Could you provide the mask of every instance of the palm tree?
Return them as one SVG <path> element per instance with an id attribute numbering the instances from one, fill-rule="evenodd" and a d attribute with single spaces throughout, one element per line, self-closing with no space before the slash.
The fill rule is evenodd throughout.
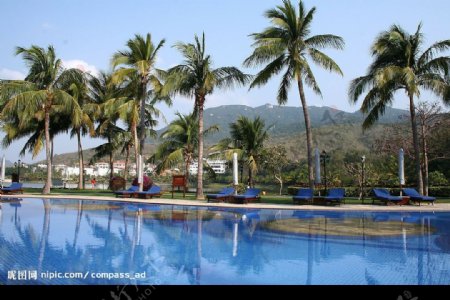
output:
<path id="1" fill-rule="evenodd" d="M 250 86 L 252 88 L 266 84 L 270 78 L 286 69 L 282 77 L 277 96 L 277 100 L 280 105 L 287 103 L 288 93 L 292 81 L 296 81 L 298 88 L 305 121 L 307 141 L 307 153 L 309 180 L 310 189 L 314 188 L 312 141 L 311 124 L 304 89 L 305 84 L 310 87 L 316 94 L 321 95 L 321 91 L 312 71 L 308 59 L 317 65 L 329 71 L 342 75 L 342 71 L 334 61 L 320 50 L 327 47 L 338 49 L 343 49 L 345 43 L 341 37 L 329 34 L 311 36 L 310 31 L 316 8 L 306 11 L 303 2 L 299 0 L 298 11 L 289 0 L 283 0 L 283 4 L 265 12 L 265 16 L 270 19 L 273 25 L 260 33 L 255 33 L 251 35 L 255 41 L 253 45 L 255 49 L 251 55 L 245 60 L 244 65 L 248 67 L 268 64 L 257 75 Z"/>
<path id="2" fill-rule="evenodd" d="M 67 86 L 67 82 L 73 82 L 80 79 L 80 71 L 73 69 L 63 70 L 61 64 L 61 60 L 56 58 L 55 52 L 53 46 L 48 46 L 47 51 L 43 48 L 33 45 L 28 49 L 20 47 L 16 47 L 16 55 L 21 55 L 29 67 L 29 73 L 24 81 L 17 81 L 2 83 L 2 97 L 5 95 L 9 98 L 3 109 L 1 114 L 4 122 L 18 123 L 17 131 L 29 128 L 31 123 L 44 121 L 44 128 L 47 168 L 47 179 L 43 189 L 43 194 L 49 194 L 52 182 L 52 162 L 50 126 L 52 118 L 62 114 L 69 114 L 73 125 L 81 124 L 81 110 L 79 105 L 76 100 L 66 91 L 61 88 Z"/>
<path id="3" fill-rule="evenodd" d="M 253 121 L 241 115 L 236 122 L 230 124 L 230 138 L 226 138 L 220 141 L 216 146 L 211 149 L 221 151 L 225 150 L 225 156 L 230 160 L 234 151 L 247 163 L 249 174 L 249 184 L 252 188 L 254 185 L 253 175 L 257 173 L 259 160 L 265 143 L 269 136 L 267 131 L 272 127 L 266 128 L 264 120 L 257 116 Z M 235 141 L 240 141 L 240 144 L 238 148 L 235 147 Z"/>
<path id="4" fill-rule="evenodd" d="M 92 137 L 96 136 L 95 135 L 94 124 L 95 114 L 98 109 L 97 104 L 91 100 L 89 93 L 89 83 L 86 77 L 90 75 L 84 74 L 81 82 L 75 82 L 71 83 L 69 89 L 70 93 L 78 103 L 81 109 L 81 116 L 82 122 L 78 124 L 71 124 L 71 122 L 68 122 L 68 127 L 71 127 L 70 135 L 72 139 L 76 135 L 78 147 L 79 169 L 79 174 L 78 189 L 82 189 L 84 181 L 84 164 L 83 149 L 81 139 L 81 137 L 88 134 Z"/>
<path id="5" fill-rule="evenodd" d="M 98 77 L 92 77 L 90 80 L 90 95 L 91 101 L 97 105 L 92 107 L 96 109 L 94 113 L 96 119 L 98 123 L 96 130 L 96 136 L 107 139 L 107 142 L 94 148 L 95 153 L 91 159 L 91 163 L 105 156 L 109 156 L 110 174 L 110 180 L 113 178 L 113 172 L 114 152 L 119 150 L 125 141 L 129 144 L 129 138 L 125 138 L 130 134 L 128 130 L 123 129 L 116 124 L 119 118 L 118 112 L 111 108 L 113 104 L 129 99 L 125 95 L 125 91 L 120 87 L 113 83 L 111 74 L 101 72 Z"/>
<path id="6" fill-rule="evenodd" d="M 356 103 L 361 95 L 367 92 L 361 107 L 361 111 L 368 114 L 363 124 L 364 129 L 371 127 L 385 111 L 386 107 L 392 104 L 395 92 L 403 89 L 409 99 L 409 101 L 415 158 L 415 167 L 418 190 L 423 194 L 423 186 L 421 168 L 419 139 L 418 134 L 414 98 L 419 97 L 421 89 L 430 91 L 448 103 L 450 99 L 448 80 L 448 74 L 450 63 L 450 58 L 446 56 L 436 56 L 441 52 L 450 49 L 450 40 L 437 42 L 421 53 L 424 41 L 420 23 L 416 31 L 412 36 L 398 25 L 394 25 L 387 31 L 382 32 L 376 39 L 372 47 L 372 55 L 374 59 L 368 70 L 367 75 L 354 79 L 351 83 L 349 90 L 349 95 L 352 102 Z"/>
<path id="7" fill-rule="evenodd" d="M 203 111 L 207 95 L 212 94 L 215 88 L 228 88 L 236 84 L 244 85 L 249 81 L 251 77 L 243 73 L 238 69 L 234 67 L 223 67 L 215 69 L 212 68 L 212 60 L 210 56 L 206 54 L 205 43 L 205 36 L 203 33 L 201 41 L 195 34 L 195 43 L 178 43 L 173 46 L 179 50 L 185 59 L 183 63 L 168 70 L 168 77 L 166 81 L 166 89 L 172 92 L 189 97 L 194 97 L 194 112 L 198 118 L 198 170 L 196 199 L 204 199 L 203 190 L 203 146 L 204 148 L 203 135 L 204 128 L 203 121 Z"/>
<path id="8" fill-rule="evenodd" d="M 186 180 L 188 183 L 190 165 L 196 157 L 198 146 L 198 122 L 197 118 L 194 114 L 184 115 L 177 113 L 178 118 L 171 122 L 166 130 L 160 135 L 163 142 L 159 145 L 153 158 L 156 161 L 161 161 L 158 165 L 157 170 L 158 172 L 174 166 L 181 162 L 184 162 L 185 168 L 185 174 Z M 219 130 L 218 125 L 213 125 L 202 132 L 204 136 Z"/>
<path id="9" fill-rule="evenodd" d="M 132 101 L 129 101 L 121 107 L 122 112 L 127 111 L 127 118 L 130 122 L 134 140 L 136 163 L 138 167 L 138 157 L 143 154 L 145 139 L 145 104 L 148 99 L 152 99 L 163 100 L 170 105 L 170 98 L 159 96 L 162 89 L 162 85 L 157 75 L 163 72 L 154 68 L 158 52 L 166 42 L 163 38 L 155 47 L 151 39 L 151 35 L 148 33 L 145 39 L 140 35 L 136 34 L 134 38 L 127 41 L 128 50 L 120 51 L 114 54 L 112 60 L 113 68 L 122 65 L 125 67 L 119 69 L 114 73 L 113 78 L 115 82 L 127 81 L 132 89 Z M 139 190 L 142 191 L 143 186 L 143 182 L 139 182 Z M 137 127 L 139 122 L 139 139 Z"/>

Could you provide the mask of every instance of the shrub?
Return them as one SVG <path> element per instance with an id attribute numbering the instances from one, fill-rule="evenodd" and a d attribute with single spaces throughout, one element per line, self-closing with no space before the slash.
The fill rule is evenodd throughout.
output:
<path id="1" fill-rule="evenodd" d="M 448 180 L 446 178 L 444 174 L 439 171 L 434 171 L 429 173 L 429 182 L 430 186 L 444 186 L 448 184 Z"/>

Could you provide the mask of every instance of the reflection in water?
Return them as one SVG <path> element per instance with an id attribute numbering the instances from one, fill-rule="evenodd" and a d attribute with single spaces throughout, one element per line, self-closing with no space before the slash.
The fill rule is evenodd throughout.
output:
<path id="1" fill-rule="evenodd" d="M 0 211 L 0 284 L 15 284 L 6 278 L 7 270 L 35 270 L 39 271 L 127 273 L 145 273 L 145 278 L 121 278 L 51 279 L 41 278 L 26 283 L 53 284 L 222 284 L 447 284 L 450 280 L 450 249 L 449 245 L 450 213 L 391 213 L 278 211 L 241 209 L 197 208 L 73 200 L 24 200 L 20 206 L 2 204 Z M 393 283 L 390 278 L 397 278 Z"/>
<path id="2" fill-rule="evenodd" d="M 42 232 L 41 237 L 39 254 L 37 270 L 38 273 L 41 273 L 42 269 L 42 266 L 45 255 L 45 251 L 47 244 L 49 235 L 50 225 L 50 211 L 51 207 L 49 199 L 44 199 L 42 200 L 44 209 L 43 222 Z"/>

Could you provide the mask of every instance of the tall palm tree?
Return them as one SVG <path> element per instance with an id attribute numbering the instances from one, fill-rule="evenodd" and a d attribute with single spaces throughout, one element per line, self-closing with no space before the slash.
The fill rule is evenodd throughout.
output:
<path id="1" fill-rule="evenodd" d="M 62 87 L 67 86 L 67 82 L 72 82 L 78 80 L 81 75 L 79 71 L 74 69 L 64 70 L 61 65 L 61 60 L 56 58 L 55 52 L 53 46 L 48 46 L 47 50 L 34 45 L 29 48 L 16 47 L 16 55 L 21 55 L 29 67 L 29 72 L 24 81 L 18 81 L 2 83 L 2 98 L 5 94 L 9 98 L 3 109 L 1 114 L 4 122 L 14 122 L 18 121 L 18 131 L 28 128 L 32 122 L 37 122 L 44 121 L 44 128 L 47 168 L 47 179 L 43 189 L 43 194 L 49 194 L 52 182 L 52 161 L 50 127 L 51 121 L 53 117 L 63 114 L 69 114 L 73 124 L 81 124 L 81 110 L 79 105 L 75 99 L 66 91 Z"/>
<path id="2" fill-rule="evenodd" d="M 68 127 L 71 128 L 70 136 L 72 137 L 76 136 L 77 140 L 78 147 L 79 169 L 79 174 L 78 189 L 82 189 L 84 181 L 84 164 L 83 149 L 81 139 L 81 137 L 88 134 L 92 137 L 96 136 L 95 135 L 94 124 L 95 114 L 98 109 L 98 104 L 92 101 L 89 94 L 88 78 L 89 74 L 83 74 L 82 81 L 80 82 L 74 82 L 70 84 L 69 91 L 70 93 L 78 103 L 81 109 L 81 116 L 82 122 L 77 124 L 72 124 L 72 122 L 68 122 Z"/>
<path id="3" fill-rule="evenodd" d="M 179 163 L 184 161 L 186 181 L 188 181 L 189 175 L 189 166 L 197 156 L 198 144 L 198 122 L 197 118 L 194 114 L 184 115 L 177 113 L 178 118 L 171 122 L 166 130 L 161 134 L 161 138 L 163 141 L 158 147 L 154 156 L 154 161 L 160 161 L 157 167 L 157 172 L 173 167 Z M 204 136 L 219 130 L 218 125 L 213 125 L 202 132 Z"/>
<path id="4" fill-rule="evenodd" d="M 180 51 L 184 58 L 184 62 L 168 70 L 168 77 L 166 81 L 166 89 L 177 94 L 189 97 L 194 97 L 194 112 L 198 117 L 198 169 L 196 199 L 204 199 L 203 188 L 203 149 L 204 145 L 203 136 L 204 127 L 203 122 L 203 111 L 207 96 L 213 93 L 215 88 L 229 88 L 236 84 L 243 85 L 247 83 L 252 78 L 248 75 L 243 73 L 238 69 L 234 67 L 224 67 L 213 69 L 211 56 L 206 54 L 205 43 L 205 36 L 203 32 L 201 41 L 195 34 L 195 43 L 177 43 L 174 47 Z"/>
<path id="5" fill-rule="evenodd" d="M 267 140 L 269 136 L 268 131 L 271 127 L 266 128 L 264 120 L 259 117 L 257 117 L 253 120 L 243 116 L 240 116 L 236 122 L 230 124 L 230 138 L 226 138 L 220 141 L 217 145 L 212 148 L 214 150 L 225 151 L 225 156 L 231 160 L 232 155 L 235 151 L 241 159 L 244 160 L 248 167 L 249 175 L 249 184 L 252 188 L 254 185 L 254 175 L 258 170 L 258 161 L 264 148 L 264 144 Z M 239 148 L 236 148 L 235 141 L 240 141 Z"/>
<path id="6" fill-rule="evenodd" d="M 134 136 L 134 141 L 136 161 L 136 165 L 139 166 L 138 161 L 138 156 L 143 154 L 145 139 L 145 104 L 147 100 L 152 99 L 164 100 L 169 105 L 171 100 L 166 97 L 158 97 L 162 89 L 162 85 L 157 74 L 160 71 L 155 68 L 156 59 L 159 51 L 163 46 L 166 40 L 162 39 L 156 46 L 152 41 L 151 36 L 148 32 L 145 38 L 140 35 L 136 34 L 134 38 L 127 41 L 128 50 L 120 51 L 114 54 L 112 60 L 112 64 L 114 68 L 121 65 L 124 67 L 118 69 L 114 74 L 114 80 L 119 82 L 124 81 L 132 82 L 133 91 L 132 92 L 133 102 L 128 102 L 122 110 L 126 109 L 132 117 L 130 119 L 131 129 Z M 139 190 L 142 191 L 143 185 L 141 181 L 139 185 Z M 139 122 L 139 139 L 137 128 Z"/>
<path id="7" fill-rule="evenodd" d="M 120 149 L 126 135 L 129 135 L 127 130 L 123 129 L 116 124 L 119 118 L 118 113 L 113 109 L 111 109 L 112 104 L 122 101 L 127 100 L 126 93 L 121 87 L 113 83 L 111 74 L 101 72 L 98 77 L 92 77 L 90 80 L 90 101 L 97 105 L 91 107 L 96 109 L 93 113 L 98 123 L 96 130 L 96 135 L 107 140 L 105 143 L 94 148 L 95 153 L 91 159 L 91 163 L 105 156 L 109 156 L 110 174 L 110 180 L 112 179 L 113 175 L 114 152 Z"/>
<path id="8" fill-rule="evenodd" d="M 361 95 L 366 93 L 360 110 L 367 115 L 363 124 L 364 129 L 371 127 L 385 111 L 386 107 L 392 104 L 395 92 L 403 90 L 409 99 L 409 103 L 415 156 L 415 165 L 418 189 L 423 194 L 423 186 L 421 170 L 420 149 L 416 118 L 415 104 L 414 99 L 420 96 L 421 89 L 430 91 L 448 103 L 450 99 L 448 79 L 450 61 L 450 56 L 438 56 L 439 53 L 450 48 L 450 40 L 446 40 L 437 42 L 421 53 L 424 41 L 420 23 L 416 32 L 412 35 L 408 33 L 398 25 L 394 25 L 388 30 L 383 32 L 376 38 L 372 48 L 373 61 L 366 75 L 355 79 L 351 83 L 349 90 L 349 95 L 352 102 L 356 103 Z"/>
<path id="9" fill-rule="evenodd" d="M 284 69 L 286 70 L 282 77 L 277 96 L 277 100 L 280 105 L 287 103 L 288 91 L 293 81 L 297 83 L 305 121 L 307 141 L 307 153 L 309 180 L 310 189 L 314 188 L 312 141 L 311 125 L 304 88 L 305 84 L 310 87 L 316 94 L 321 95 L 321 91 L 309 64 L 308 60 L 329 71 L 342 75 L 342 71 L 335 61 L 319 50 L 328 47 L 342 50 L 344 46 L 344 40 L 339 36 L 328 34 L 310 36 L 311 26 L 316 10 L 315 6 L 307 12 L 302 1 L 299 1 L 298 10 L 289 0 L 283 0 L 283 4 L 267 11 L 265 15 L 273 24 L 260 33 L 251 34 L 254 40 L 253 46 L 255 50 L 243 63 L 248 67 L 253 66 L 265 65 L 264 69 L 259 72 L 249 88 L 265 85 L 270 78 L 279 73 Z"/>

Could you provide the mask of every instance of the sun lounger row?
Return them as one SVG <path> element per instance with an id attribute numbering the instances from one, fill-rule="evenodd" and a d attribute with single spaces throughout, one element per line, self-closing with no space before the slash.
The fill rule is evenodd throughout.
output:
<path id="1" fill-rule="evenodd" d="M 115 192 L 116 197 L 129 198 L 133 197 L 138 198 L 143 198 L 147 199 L 155 197 L 159 197 L 162 195 L 160 187 L 156 185 L 152 185 L 150 189 L 146 191 L 139 192 L 139 187 L 137 186 L 131 186 L 129 189 L 125 190 L 120 190 Z"/>
<path id="2" fill-rule="evenodd" d="M 16 182 L 12 182 L 10 186 L 1 188 L 0 191 L 1 194 L 19 194 L 23 193 L 22 187 L 22 183 Z"/>
<path id="3" fill-rule="evenodd" d="M 231 202 L 247 204 L 249 202 L 260 202 L 260 190 L 255 188 L 251 188 L 246 190 L 244 194 L 235 195 L 235 189 L 232 187 L 227 187 L 222 189 L 219 193 L 215 194 L 206 194 L 207 202 L 215 201 L 218 202 Z"/>
<path id="4" fill-rule="evenodd" d="M 404 188 L 402 189 L 404 196 L 395 196 L 391 195 L 387 189 L 375 188 L 373 191 L 375 197 L 374 200 L 378 200 L 386 202 L 386 204 L 391 204 L 400 205 L 407 204 L 410 202 L 414 202 L 414 203 L 418 202 L 420 207 L 422 202 L 434 205 L 436 198 L 434 197 L 424 196 L 419 193 L 414 189 L 410 188 Z"/>
<path id="5" fill-rule="evenodd" d="M 341 188 L 333 188 L 328 190 L 328 194 L 325 196 L 319 196 L 314 197 L 312 189 L 306 188 L 301 188 L 293 198 L 294 203 L 302 204 L 310 204 L 319 203 L 330 204 L 339 204 L 344 201 L 345 193 L 345 189 Z"/>
<path id="6" fill-rule="evenodd" d="M 387 189 L 377 188 L 373 189 L 374 200 L 379 200 L 383 202 L 388 205 L 401 205 L 408 204 L 410 201 L 415 203 L 419 202 L 419 207 L 422 202 L 434 204 L 436 197 L 430 197 L 421 195 L 414 189 L 410 188 L 406 188 L 402 189 L 404 196 L 395 196 L 391 195 Z M 313 204 L 317 203 L 326 204 L 339 204 L 345 201 L 345 190 L 342 188 L 335 188 L 329 189 L 327 196 L 313 196 L 313 191 L 308 188 L 301 188 L 293 198 L 294 203 Z"/>
<path id="7" fill-rule="evenodd" d="M 409 188 L 404 188 L 403 192 L 405 196 L 392 196 L 387 189 L 373 188 L 374 200 L 379 200 L 389 205 L 402 205 L 407 204 L 411 201 L 421 204 L 422 202 L 434 204 L 436 197 L 421 196 L 416 190 Z M 293 203 L 304 204 L 340 204 L 345 201 L 345 189 L 341 188 L 330 188 L 326 196 L 314 196 L 312 190 L 308 188 L 301 188 L 293 198 Z M 206 194 L 207 202 L 232 202 L 245 204 L 252 201 L 260 202 L 260 190 L 255 188 L 247 189 L 244 194 L 236 195 L 234 187 L 226 187 L 216 194 Z M 116 197 L 120 197 L 127 198 L 131 197 L 148 199 L 162 196 L 161 189 L 158 185 L 154 185 L 147 191 L 138 192 L 138 186 L 132 186 L 127 190 L 115 191 Z M 21 184 L 13 183 L 9 188 L 0 189 L 6 193 L 12 191 L 16 192 L 21 191 Z"/>

